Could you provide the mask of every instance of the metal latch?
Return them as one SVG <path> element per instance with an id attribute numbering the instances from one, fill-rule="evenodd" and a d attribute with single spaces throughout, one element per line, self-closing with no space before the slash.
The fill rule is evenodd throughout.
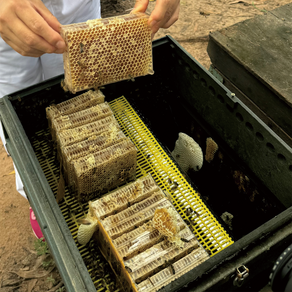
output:
<path id="1" fill-rule="evenodd" d="M 241 287 L 243 284 L 245 280 L 249 275 L 249 269 L 242 265 L 236 269 L 236 274 L 233 283 L 233 285 L 237 287 Z"/>

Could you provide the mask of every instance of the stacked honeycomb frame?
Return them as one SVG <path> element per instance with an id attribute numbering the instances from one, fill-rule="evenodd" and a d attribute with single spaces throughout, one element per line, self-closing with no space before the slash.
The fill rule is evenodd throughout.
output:
<path id="1" fill-rule="evenodd" d="M 92 122 L 102 119 L 108 116 L 113 116 L 113 114 L 109 106 L 105 101 L 104 103 L 98 104 L 89 108 L 70 114 L 66 115 L 59 115 L 61 116 L 55 118 L 52 122 L 51 131 L 52 137 L 55 138 L 55 133 L 74 128 L 91 123 Z"/>
<path id="2" fill-rule="evenodd" d="M 67 146 L 62 149 L 63 165 L 64 174 L 67 181 L 69 185 L 73 185 L 74 181 L 73 179 L 74 169 L 74 161 L 87 155 L 89 151 L 93 153 L 104 149 L 108 147 L 121 141 L 126 139 L 124 133 L 116 128 L 111 131 L 106 131 L 98 135 L 94 135 L 83 141 Z"/>
<path id="3" fill-rule="evenodd" d="M 63 174 L 71 190 L 77 197 L 81 201 L 87 201 L 91 198 L 95 198 L 110 190 L 136 178 L 136 171 L 137 149 L 129 138 L 127 138 L 121 130 L 109 106 L 106 102 L 96 104 L 96 100 L 92 101 L 90 96 L 94 95 L 102 96 L 104 102 L 104 95 L 99 90 L 97 94 L 89 93 L 89 95 L 83 94 L 61 104 L 48 107 L 46 110 L 52 137 L 56 144 L 57 152 L 57 157 L 60 163 Z"/>
<path id="4" fill-rule="evenodd" d="M 137 152 L 136 148 L 129 138 L 126 139 L 104 149 L 87 155 L 84 157 L 77 159 L 74 164 L 74 173 L 73 180 L 79 197 L 89 199 L 90 194 L 95 195 L 95 194 L 100 195 L 130 180 L 134 180 L 136 176 L 136 158 Z"/>
<path id="5" fill-rule="evenodd" d="M 63 102 L 56 105 L 54 104 L 46 108 L 46 116 L 48 120 L 49 124 L 49 128 L 51 131 L 51 127 L 54 120 L 59 117 L 63 115 L 67 115 L 72 114 L 78 111 L 83 110 L 104 102 L 104 97 L 103 93 L 99 90 L 96 91 L 90 90 L 69 100 Z"/>
<path id="6" fill-rule="evenodd" d="M 130 14 L 103 19 L 90 20 L 86 22 L 61 26 L 61 35 L 65 41 L 68 50 L 63 55 L 65 76 L 64 83 L 64 87 L 74 93 L 85 89 L 94 88 L 98 88 L 103 85 L 150 74 L 153 74 L 152 49 L 151 30 L 148 24 L 148 15 L 141 13 Z"/>
<path id="7" fill-rule="evenodd" d="M 117 277 L 124 291 L 156 291 L 170 283 L 209 258 L 208 254 L 182 219 L 173 206 L 169 199 L 158 186 L 149 174 L 131 183 L 112 192 L 97 200 L 90 203 L 90 213 L 97 221 L 97 229 L 93 236 L 98 243 L 102 253 L 111 266 Z M 177 231 L 177 237 L 180 242 L 179 245 L 174 241 L 167 237 L 159 230 L 155 226 L 155 211 L 164 209 L 175 215 L 172 224 L 165 220 L 164 225 L 160 223 L 161 228 L 166 228 L 166 225 L 174 224 Z"/>

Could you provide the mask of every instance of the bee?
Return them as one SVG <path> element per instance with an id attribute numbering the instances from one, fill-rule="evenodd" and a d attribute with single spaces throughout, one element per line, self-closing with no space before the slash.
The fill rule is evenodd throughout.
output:
<path id="1" fill-rule="evenodd" d="M 172 264 L 169 266 L 171 271 L 173 275 L 175 274 L 175 270 Z"/>
<path id="2" fill-rule="evenodd" d="M 88 67 L 83 63 L 80 61 L 77 62 L 77 63 L 80 67 L 85 69 L 86 68 Z"/>
<path id="3" fill-rule="evenodd" d="M 84 45 L 81 41 L 80 46 L 80 53 L 83 53 L 84 51 L 83 47 L 84 49 Z"/>
<path id="4" fill-rule="evenodd" d="M 78 80 L 79 81 L 83 79 L 84 79 L 85 75 L 84 73 L 80 73 Z"/>
<path id="5" fill-rule="evenodd" d="M 198 212 L 189 207 L 186 209 L 186 212 L 187 216 L 197 215 L 195 216 L 197 217 L 201 216 L 200 215 Z"/>
<path id="6" fill-rule="evenodd" d="M 150 277 L 148 277 L 149 282 L 154 286 L 154 285 Z"/>
<path id="7" fill-rule="evenodd" d="M 125 269 L 130 273 L 132 273 L 131 267 L 130 269 L 128 266 L 125 266 Z"/>
<path id="8" fill-rule="evenodd" d="M 130 74 L 129 76 L 129 79 L 133 82 L 135 82 L 134 76 L 133 78 Z"/>
<path id="9" fill-rule="evenodd" d="M 75 216 L 75 211 L 73 210 L 70 211 L 70 209 L 68 209 L 68 216 L 71 218 Z"/>
<path id="10" fill-rule="evenodd" d="M 173 275 L 175 274 L 175 270 L 172 264 L 170 263 L 168 263 L 170 262 L 166 260 L 165 263 L 166 266 L 169 267 Z"/>
<path id="11" fill-rule="evenodd" d="M 172 184 L 172 182 L 171 178 L 168 178 L 167 180 L 169 184 Z"/>
<path id="12" fill-rule="evenodd" d="M 209 249 L 205 249 L 208 254 L 211 255 L 212 253 Z"/>
<path id="13" fill-rule="evenodd" d="M 186 242 L 184 243 L 188 243 L 190 241 L 188 239 L 182 238 L 181 237 L 181 241 Z"/>

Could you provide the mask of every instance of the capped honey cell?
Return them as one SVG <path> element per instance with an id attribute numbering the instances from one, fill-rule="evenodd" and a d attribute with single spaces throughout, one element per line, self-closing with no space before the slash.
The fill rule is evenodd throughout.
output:
<path id="1" fill-rule="evenodd" d="M 90 20 L 86 22 L 61 26 L 61 34 L 67 46 L 67 51 L 63 54 L 65 77 L 64 82 L 66 87 L 73 93 L 86 89 L 93 88 L 97 88 L 103 85 L 123 80 L 131 79 L 149 74 L 153 74 L 152 49 L 151 30 L 148 24 L 148 16 L 143 13 L 136 13 L 102 19 Z"/>

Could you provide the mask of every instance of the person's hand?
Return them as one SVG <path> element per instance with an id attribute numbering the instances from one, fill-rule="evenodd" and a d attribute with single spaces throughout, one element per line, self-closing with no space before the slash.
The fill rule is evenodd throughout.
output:
<path id="1" fill-rule="evenodd" d="M 159 29 L 160 28 L 169 28 L 172 24 L 178 20 L 179 12 L 179 8 L 180 0 L 157 0 L 156 3 L 155 7 L 151 14 L 149 18 L 149 24 L 151 28 L 153 36 Z M 133 10 L 131 13 L 141 12 L 145 12 L 149 3 L 149 0 L 136 0 L 136 2 Z"/>
<path id="2" fill-rule="evenodd" d="M 41 0 L 0 0 L 0 35 L 5 42 L 15 50 L 15 51 L 24 56 L 38 57 L 46 53 L 63 53 L 66 48 L 65 42 L 60 35 L 60 24 L 58 21 L 44 5 Z"/>

